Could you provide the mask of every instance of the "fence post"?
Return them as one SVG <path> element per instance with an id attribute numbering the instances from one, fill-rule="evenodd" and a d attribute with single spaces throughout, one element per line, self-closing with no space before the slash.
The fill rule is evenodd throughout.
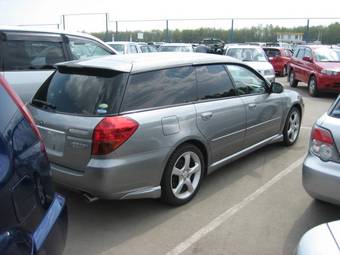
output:
<path id="1" fill-rule="evenodd" d="M 110 40 L 109 37 L 109 13 L 105 13 L 106 25 L 105 23 L 106 28 L 105 39 L 106 41 Z"/>
<path id="2" fill-rule="evenodd" d="M 115 36 L 115 41 L 118 41 L 118 21 L 114 22 L 116 23 L 116 27 Z"/>
<path id="3" fill-rule="evenodd" d="M 170 43 L 168 42 L 170 42 L 169 37 L 169 23 L 167 19 L 166 21 L 166 42 Z"/>
<path id="4" fill-rule="evenodd" d="M 63 28 L 65 31 L 66 26 L 65 21 L 65 15 L 62 15 L 62 20 Z"/>
<path id="5" fill-rule="evenodd" d="M 309 41 L 309 21 L 311 20 L 307 19 L 306 33 L 305 38 L 306 43 L 310 42 Z"/>
<path id="6" fill-rule="evenodd" d="M 231 26 L 229 40 L 231 44 L 233 41 L 234 26 L 234 19 L 231 19 Z"/>

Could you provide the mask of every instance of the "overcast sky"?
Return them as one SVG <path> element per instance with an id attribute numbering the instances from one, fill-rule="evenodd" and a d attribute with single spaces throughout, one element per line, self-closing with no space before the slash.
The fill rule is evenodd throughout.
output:
<path id="1" fill-rule="evenodd" d="M 211 1 L 187 0 L 120 0 L 118 1 L 110 0 L 0 0 L 0 25 L 54 24 L 61 23 L 61 14 L 105 12 L 109 13 L 111 21 L 120 20 L 151 19 L 180 19 L 184 18 L 188 19 L 211 18 L 264 18 L 279 17 L 290 18 L 323 17 L 332 18 L 339 17 L 339 20 L 311 20 L 310 25 L 324 24 L 325 25 L 336 21 L 340 22 L 340 0 L 324 0 L 320 1 L 304 0 L 228 0 L 215 0 Z M 70 30 L 85 31 L 101 31 L 105 30 L 105 15 L 89 16 L 66 16 L 66 29 Z M 170 29 L 196 28 L 201 27 L 230 28 L 230 20 L 223 21 L 172 21 L 169 25 Z M 278 21 L 258 20 L 235 20 L 235 28 L 256 25 L 264 25 L 272 23 L 274 25 L 291 26 L 306 25 L 306 20 L 293 20 L 289 21 L 283 20 Z M 139 30 L 162 29 L 166 26 L 164 21 L 157 22 L 121 22 L 119 25 L 119 30 Z M 115 25 L 112 21 L 109 28 L 115 30 Z M 45 27 L 56 28 L 56 24 Z"/>

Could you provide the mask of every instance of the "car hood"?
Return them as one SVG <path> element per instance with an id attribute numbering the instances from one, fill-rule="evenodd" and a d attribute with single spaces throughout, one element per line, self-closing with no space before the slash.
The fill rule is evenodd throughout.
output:
<path id="1" fill-rule="evenodd" d="M 326 250 L 328 255 L 332 255 L 339 254 L 338 242 L 333 238 L 334 233 L 330 226 L 332 223 L 327 223 L 315 227 L 310 230 L 304 234 L 300 241 L 298 245 L 296 255 L 324 255 Z M 339 229 L 338 222 L 334 228 Z"/>
<path id="2" fill-rule="evenodd" d="M 318 65 L 323 69 L 327 69 L 331 70 L 340 71 L 340 62 L 317 62 Z"/>
<path id="3" fill-rule="evenodd" d="M 273 67 L 271 63 L 269 62 L 254 62 L 246 61 L 243 63 L 245 63 L 253 68 L 258 71 L 262 71 L 266 70 L 273 69 Z"/>

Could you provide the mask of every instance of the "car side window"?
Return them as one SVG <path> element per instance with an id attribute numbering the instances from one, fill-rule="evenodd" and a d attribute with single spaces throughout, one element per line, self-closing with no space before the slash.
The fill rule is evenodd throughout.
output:
<path id="1" fill-rule="evenodd" d="M 69 37 L 69 44 L 70 50 L 72 54 L 72 58 L 76 60 L 87 59 L 87 58 L 103 56 L 110 55 L 114 54 L 103 48 L 103 46 L 96 42 L 95 41 L 77 37 Z"/>
<path id="2" fill-rule="evenodd" d="M 235 90 L 232 84 L 232 82 L 224 66 L 222 65 L 206 65 L 202 66 L 197 66 L 196 69 L 197 77 L 198 93 L 199 99 L 203 100 L 208 99 L 212 99 L 228 97 L 236 95 Z"/>
<path id="3" fill-rule="evenodd" d="M 135 74 L 130 76 L 123 101 L 122 111 L 129 111 L 150 108 L 172 105 L 191 102 L 197 100 L 196 91 L 197 93 L 196 85 L 196 81 L 194 69 L 191 65 L 187 67 L 172 68 Z"/>
<path id="4" fill-rule="evenodd" d="M 256 74 L 252 71 L 245 67 L 238 65 L 234 65 L 229 64 L 227 67 L 233 79 L 238 95 L 258 94 L 262 94 L 266 93 L 267 89 L 266 88 L 266 83 L 264 79 L 262 79 Z"/>
<path id="5" fill-rule="evenodd" d="M 310 57 L 308 58 L 312 59 L 312 53 L 310 49 L 306 48 L 305 51 L 304 56 L 306 57 Z"/>
<path id="6" fill-rule="evenodd" d="M 300 48 L 298 54 L 297 52 L 297 56 L 295 56 L 299 59 L 302 59 L 304 56 L 304 52 L 306 51 L 302 48 Z"/>
<path id="7" fill-rule="evenodd" d="M 4 50 L 3 63 L 4 71 L 30 70 L 53 69 L 53 65 L 57 63 L 66 61 L 66 57 L 63 50 L 62 43 L 60 42 L 39 41 L 27 40 L 29 41 L 19 40 L 10 40 L 3 43 Z"/>
<path id="8" fill-rule="evenodd" d="M 128 46 L 129 52 L 129 53 L 133 54 L 134 53 L 138 53 L 137 49 L 135 45 L 130 45 Z"/>

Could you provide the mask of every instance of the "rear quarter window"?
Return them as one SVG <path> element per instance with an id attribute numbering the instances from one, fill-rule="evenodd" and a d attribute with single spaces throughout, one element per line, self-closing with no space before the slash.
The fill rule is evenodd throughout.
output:
<path id="1" fill-rule="evenodd" d="M 129 111 L 150 108 L 172 105 L 195 101 L 197 97 L 195 75 L 194 69 L 191 65 L 190 67 L 182 67 L 153 71 L 131 75 L 128 84 L 123 103 L 122 111 Z"/>
<path id="2" fill-rule="evenodd" d="M 93 70 L 66 70 L 59 70 L 44 83 L 32 100 L 32 104 L 37 107 L 53 111 L 72 114 L 83 115 L 100 115 L 117 114 L 121 101 L 128 74 L 113 71 Z"/>

